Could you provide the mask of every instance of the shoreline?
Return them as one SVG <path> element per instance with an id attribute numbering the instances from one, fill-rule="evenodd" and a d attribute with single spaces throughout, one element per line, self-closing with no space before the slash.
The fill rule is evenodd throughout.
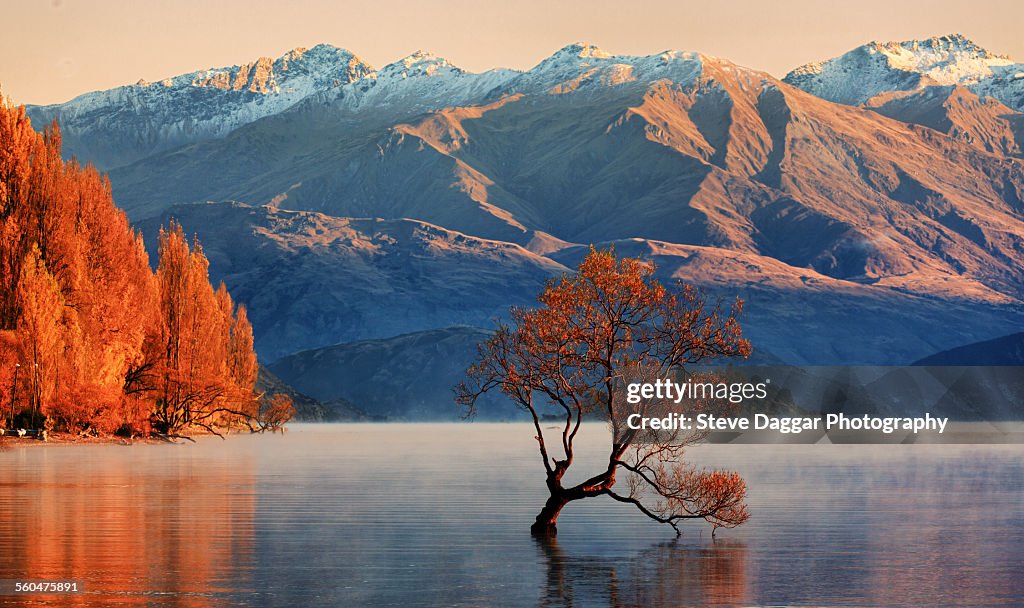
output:
<path id="1" fill-rule="evenodd" d="M 1024 445 L 1024 421 L 1018 420 L 999 421 L 951 421 L 945 433 L 922 433 L 909 442 L 903 433 L 880 437 L 868 432 L 848 431 L 827 433 L 827 441 L 822 441 L 826 433 L 779 434 L 767 431 L 752 431 L 744 433 L 717 432 L 712 434 L 700 443 L 710 445 L 788 445 L 809 444 L 854 445 Z M 0 453 L 17 448 L 56 446 L 78 446 L 189 445 L 213 439 L 227 440 L 236 436 L 252 436 L 249 432 L 228 433 L 221 437 L 207 433 L 171 438 L 152 437 L 82 436 L 61 432 L 49 433 L 45 441 L 26 436 L 0 435 Z M 449 420 L 423 421 L 371 421 L 293 422 L 284 429 L 285 434 L 292 429 L 299 431 L 306 427 L 340 425 L 363 426 L 393 426 L 398 427 L 421 426 L 425 427 L 456 425 L 469 427 L 477 426 L 533 425 L 529 421 Z M 585 426 L 606 426 L 605 421 L 586 422 Z M 542 423 L 546 429 L 556 429 L 548 423 Z"/>
<path id="2" fill-rule="evenodd" d="M 0 452 L 9 449 L 24 447 L 69 446 L 96 445 L 118 445 L 128 447 L 135 445 L 179 445 L 193 443 L 208 437 L 217 437 L 213 435 L 198 435 L 194 437 L 184 438 L 167 439 L 156 437 L 140 437 L 128 438 L 113 436 L 93 436 L 85 437 L 67 433 L 48 433 L 47 440 L 42 440 L 32 437 L 21 437 L 9 435 L 0 436 Z"/>

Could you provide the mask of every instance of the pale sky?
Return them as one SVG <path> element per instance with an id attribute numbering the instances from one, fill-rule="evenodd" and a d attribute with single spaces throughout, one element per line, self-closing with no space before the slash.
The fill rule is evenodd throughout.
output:
<path id="1" fill-rule="evenodd" d="M 378 68 L 419 49 L 433 52 L 466 69 L 480 71 L 494 67 L 528 68 L 570 42 L 587 41 L 615 54 L 653 54 L 667 49 L 700 51 L 781 76 L 797 65 L 831 57 L 871 40 L 904 40 L 960 32 L 988 49 L 1024 61 L 1024 2 L 1017 0 L 863 0 L 835 2 L 800 0 L 741 2 L 666 0 L 567 1 L 553 0 L 362 0 L 358 2 L 315 0 L 0 0 L 4 31 L 0 37 L 0 89 L 17 103 L 59 103 L 85 92 L 136 82 L 141 78 L 153 81 L 193 70 L 247 63 L 261 56 L 277 57 L 290 49 L 324 42 L 346 48 Z"/>

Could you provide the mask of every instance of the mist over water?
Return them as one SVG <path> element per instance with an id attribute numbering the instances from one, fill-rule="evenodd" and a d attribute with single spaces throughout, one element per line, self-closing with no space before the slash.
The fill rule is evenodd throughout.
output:
<path id="1" fill-rule="evenodd" d="M 291 606 L 338 605 L 576 606 L 809 604 L 866 605 L 1012 604 L 1023 594 L 1024 534 L 1024 447 L 925 445 L 703 445 L 688 451 L 693 463 L 737 469 L 748 481 L 751 520 L 712 539 L 709 527 L 690 521 L 677 542 L 670 527 L 655 524 L 627 506 L 598 498 L 569 505 L 560 519 L 557 542 L 540 543 L 527 530 L 544 498 L 543 471 L 529 424 L 465 424 L 293 425 L 286 435 L 201 440 L 197 445 L 59 446 L 21 448 L 0 452 L 0 579 L 78 579 L 87 592 L 61 596 L 0 596 L 0 605 Z M 592 473 L 606 458 L 607 429 L 596 423 L 582 430 L 574 480 Z"/>

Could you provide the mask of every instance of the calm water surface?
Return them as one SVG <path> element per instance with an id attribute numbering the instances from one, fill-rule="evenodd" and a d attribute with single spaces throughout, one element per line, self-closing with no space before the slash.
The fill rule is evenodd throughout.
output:
<path id="1" fill-rule="evenodd" d="M 750 523 L 712 539 L 706 526 L 689 523 L 682 539 L 623 505 L 601 498 L 570 505 L 560 519 L 558 543 L 544 544 L 532 540 L 527 529 L 543 500 L 543 474 L 531 428 L 524 424 L 474 424 L 400 425 L 294 425 L 286 435 L 204 440 L 195 445 L 63 446 L 21 448 L 0 452 L 0 579 L 78 579 L 87 592 L 62 596 L 0 596 L 0 605 L 249 606 L 525 606 L 824 605 L 1020 605 L 1024 600 L 1024 452 L 1021 446 L 699 446 L 688 453 L 693 462 L 737 469 L 749 482 Z M 586 427 L 578 464 L 600 464 L 607 435 L 602 425 Z"/>

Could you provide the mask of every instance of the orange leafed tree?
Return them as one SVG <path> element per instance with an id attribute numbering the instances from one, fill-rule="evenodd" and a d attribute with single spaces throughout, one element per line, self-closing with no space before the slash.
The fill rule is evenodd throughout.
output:
<path id="1" fill-rule="evenodd" d="M 209 282 L 208 263 L 197 242 L 190 248 L 179 225 L 162 233 L 157 273 L 152 271 L 142 240 L 113 201 L 109 181 L 95 170 L 61 158 L 61 135 L 55 123 L 42 134 L 35 132 L 23 109 L 0 98 L 0 392 L 0 421 L 79 433 L 144 433 L 150 430 L 179 433 L 191 428 L 215 432 L 236 427 L 255 428 L 247 422 L 261 413 L 252 392 L 258 368 L 250 323 L 243 307 L 236 307 L 223 284 L 215 291 Z"/>
<path id="2" fill-rule="evenodd" d="M 4 388 L 9 400 L 7 422 L 12 425 L 15 412 L 32 411 L 31 424 L 44 423 L 64 430 L 109 432 L 123 425 L 135 425 L 142 416 L 125 407 L 123 384 L 126 371 L 141 358 L 144 339 L 153 326 L 148 321 L 155 311 L 155 287 L 141 240 L 130 228 L 124 214 L 113 205 L 108 181 L 93 169 L 62 160 L 60 132 L 54 125 L 41 134 L 35 133 L 22 108 L 14 108 L 6 100 L 0 101 L 0 332 L 9 332 L 8 342 L 18 345 L 18 356 L 4 359 Z"/>
<path id="3" fill-rule="evenodd" d="M 625 422 L 629 414 L 657 415 L 666 405 L 653 401 L 631 406 L 626 399 L 625 386 L 635 381 L 669 377 L 687 366 L 721 357 L 746 357 L 752 352 L 737 320 L 743 306 L 739 299 L 729 310 L 712 304 L 694 287 L 681 284 L 672 292 L 654 278 L 654 266 L 637 259 L 618 259 L 612 251 L 591 250 L 574 274 L 548 283 L 534 309 L 512 308 L 510 323 L 498 325 L 495 335 L 479 346 L 479 359 L 467 372 L 468 379 L 456 387 L 456 400 L 472 414 L 481 395 L 498 389 L 531 415 L 550 495 L 530 529 L 536 535 L 555 535 L 558 515 L 569 502 L 602 495 L 632 505 L 654 520 L 677 527 L 683 519 L 705 519 L 715 528 L 736 526 L 747 520 L 745 481 L 733 471 L 695 469 L 681 460 L 685 447 L 702 438 L 700 434 L 630 429 Z M 587 479 L 571 485 L 562 482 L 574 463 L 574 445 L 585 419 L 606 419 L 612 430 L 607 461 Z M 555 437 L 545 435 L 541 422 L 544 409 L 553 408 L 565 418 Z M 693 406 L 709 408 L 715 404 L 701 403 Z"/>
<path id="4" fill-rule="evenodd" d="M 198 241 L 190 248 L 180 225 L 172 223 L 170 228 L 160 232 L 159 261 L 156 276 L 159 289 L 159 338 L 150 345 L 156 384 L 156 407 L 153 417 L 156 428 L 163 433 L 176 434 L 193 426 L 218 434 L 220 429 L 238 425 L 255 416 L 258 410 L 257 397 L 253 391 L 257 370 L 252 331 L 243 306 L 237 311 L 223 283 L 215 292 L 209 281 L 207 260 Z"/>
<path id="5" fill-rule="evenodd" d="M 274 432 L 283 431 L 284 424 L 290 420 L 295 414 L 295 410 L 293 400 L 285 394 L 276 394 L 267 399 L 260 400 L 258 413 L 250 423 L 254 431 L 269 431 Z"/>
<path id="6" fill-rule="evenodd" d="M 41 412 L 41 404 L 51 402 L 58 389 L 58 372 L 66 345 L 62 322 L 64 315 L 64 300 L 56 281 L 49 272 L 44 261 L 39 256 L 38 248 L 33 247 L 21 265 L 21 275 L 18 284 L 18 304 L 21 312 L 16 330 L 21 335 L 21 359 L 25 364 L 28 375 L 30 406 L 33 417 Z"/>

